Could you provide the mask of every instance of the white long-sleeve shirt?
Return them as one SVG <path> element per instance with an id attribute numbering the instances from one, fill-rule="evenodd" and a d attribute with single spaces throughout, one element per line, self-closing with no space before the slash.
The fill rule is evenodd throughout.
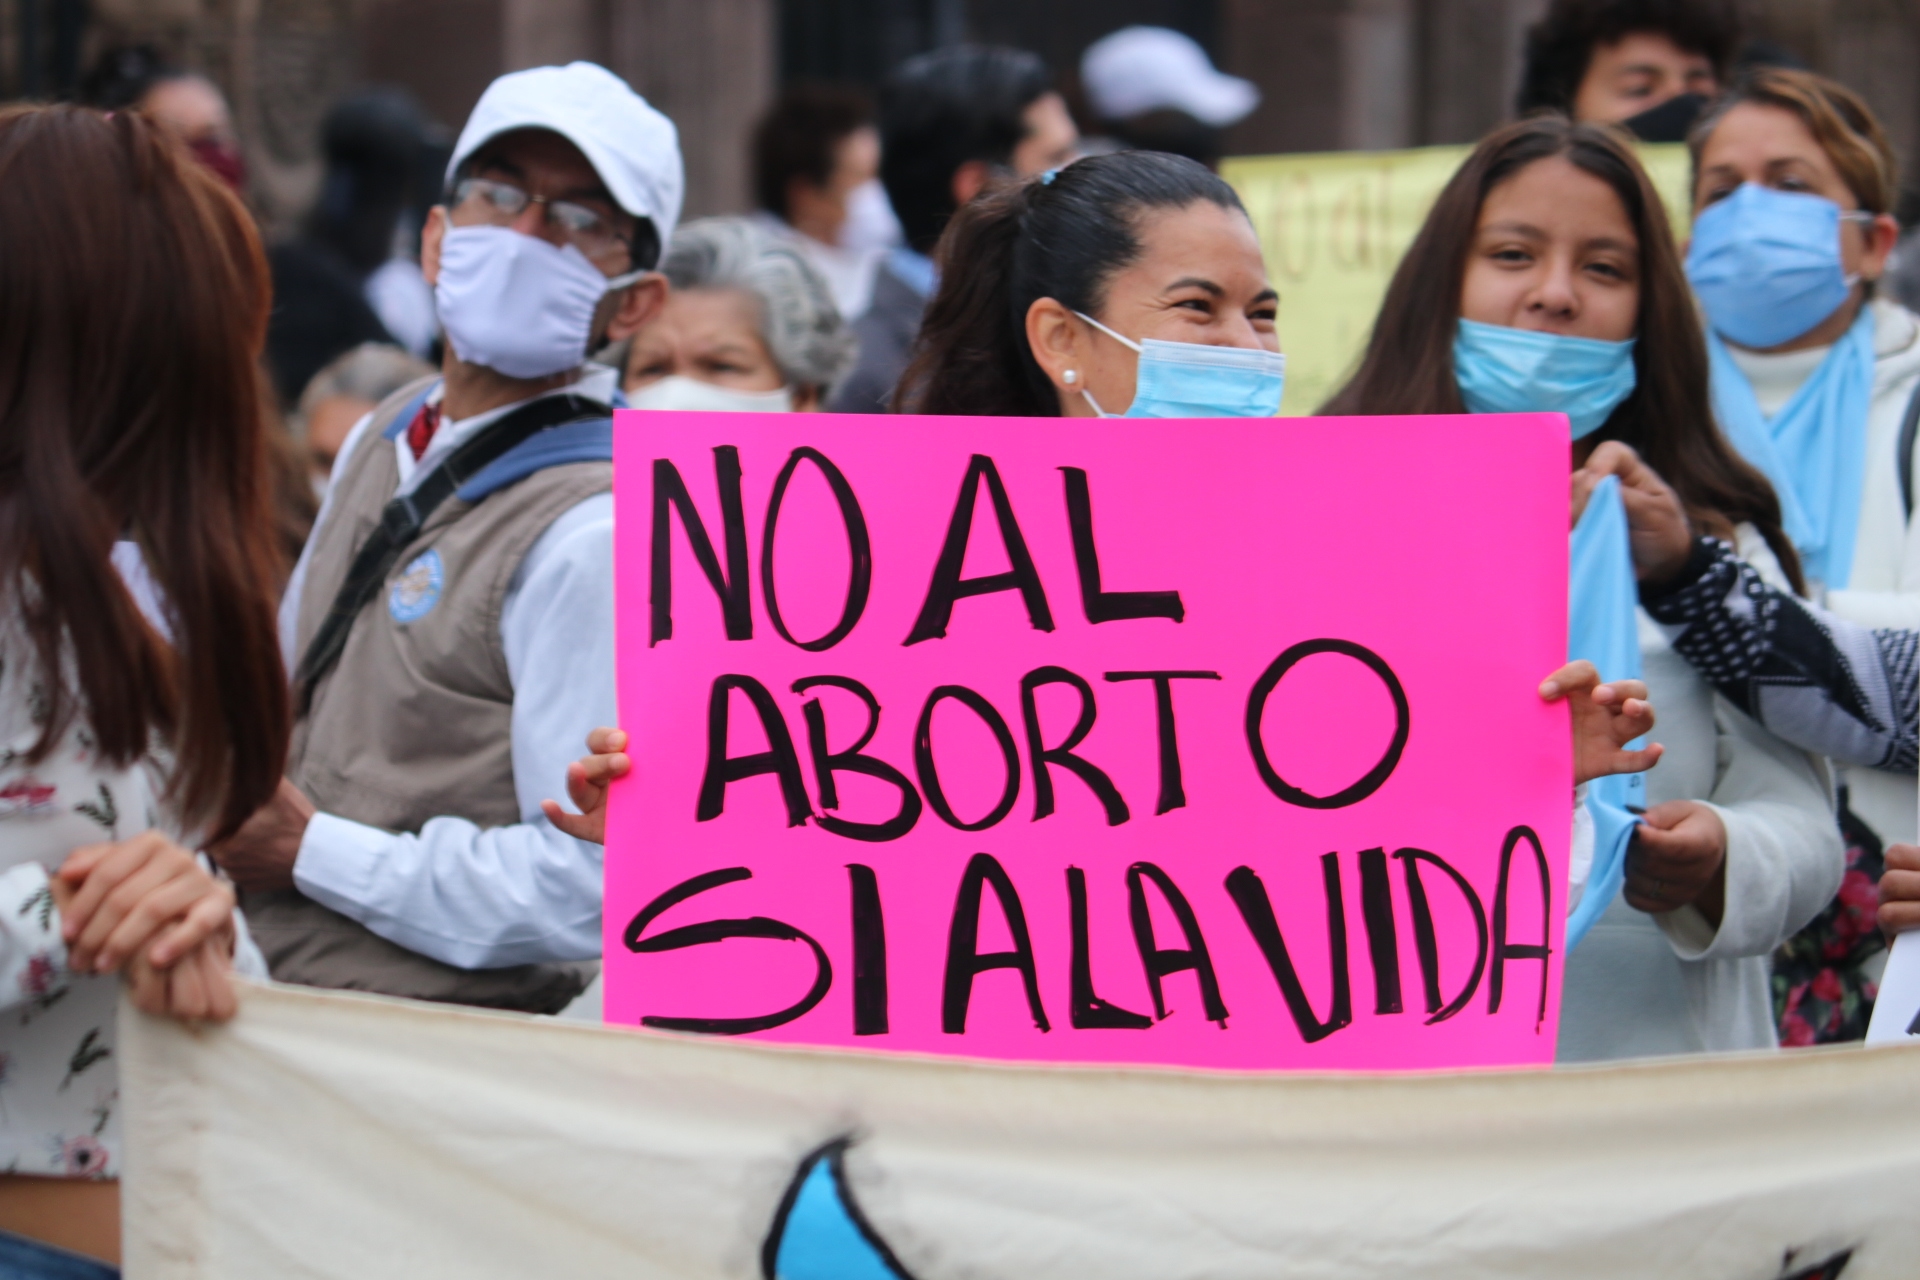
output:
<path id="1" fill-rule="evenodd" d="M 293 873 L 300 892 L 403 947 L 465 969 L 598 957 L 601 950 L 602 847 L 559 833 L 540 811 L 542 798 L 564 798 L 565 768 L 582 754 L 589 729 L 616 723 L 612 495 L 602 493 L 563 512 L 533 545 L 508 585 L 499 629 L 515 696 L 511 719 L 511 749 L 520 823 L 489 829 L 450 815 L 429 820 L 417 834 L 389 832 L 329 814 L 316 814 L 304 835 Z M 417 463 L 404 439 L 368 439 L 369 419 L 358 424 L 343 445 L 336 468 L 358 447 L 394 447 L 399 467 L 398 494 L 410 491 L 452 449 L 517 405 L 442 425 Z M 290 671 L 298 662 L 293 643 L 308 561 L 301 556 L 279 613 L 282 646 Z M 610 401 L 615 373 L 589 365 L 590 372 L 566 390 Z M 331 514 L 323 504 L 315 531 Z"/>

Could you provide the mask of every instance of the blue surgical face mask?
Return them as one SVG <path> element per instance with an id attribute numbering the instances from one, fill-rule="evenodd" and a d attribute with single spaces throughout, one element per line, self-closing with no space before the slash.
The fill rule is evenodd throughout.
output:
<path id="1" fill-rule="evenodd" d="M 1614 342 L 1485 324 L 1461 318 L 1453 347 L 1457 386 L 1470 413 L 1561 412 L 1568 416 L 1574 440 L 1597 430 L 1634 389 L 1637 380 L 1633 357 L 1635 339 Z"/>
<path id="2" fill-rule="evenodd" d="M 1780 191 L 1749 183 L 1702 211 L 1695 221 L 1686 262 L 1687 275 L 1715 330 L 1740 346 L 1763 349 L 1779 346 L 1812 330 L 1846 303 L 1858 278 L 1845 273 L 1841 258 L 1840 223 L 1844 220 L 1872 222 L 1870 213 L 1845 213 L 1835 202 L 1815 195 Z"/>
<path id="3" fill-rule="evenodd" d="M 1139 354 L 1135 398 L 1123 417 L 1159 419 L 1273 417 L 1278 414 L 1284 387 L 1285 355 L 1263 350 L 1147 339 L 1137 344 L 1090 317 L 1075 311 L 1081 319 Z M 1080 392 L 1099 417 L 1111 417 L 1088 391 Z"/>

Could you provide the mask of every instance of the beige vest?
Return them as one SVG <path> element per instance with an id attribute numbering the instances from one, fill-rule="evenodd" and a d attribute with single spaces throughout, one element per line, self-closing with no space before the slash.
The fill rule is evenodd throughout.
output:
<path id="1" fill-rule="evenodd" d="M 511 578 L 538 537 L 567 509 L 611 488 L 611 465 L 579 462 L 542 470 L 472 504 L 450 496 L 390 570 L 387 583 L 357 616 L 341 657 L 316 688 L 309 712 L 296 723 L 287 774 L 320 811 L 390 831 L 413 833 L 435 816 L 458 816 L 486 828 L 521 822 L 512 769 L 510 735 L 514 693 L 500 637 L 501 612 Z M 276 980 L 534 1012 L 555 1012 L 582 990 L 596 967 L 576 964 L 528 965 L 482 970 L 462 970 L 407 950 L 294 891 L 246 895 L 246 915 Z M 330 514 L 315 539 L 299 604 L 296 656 L 304 653 L 341 586 L 354 555 L 397 490 L 395 448 L 379 434 L 429 384 L 422 381 L 386 400 L 334 483 Z"/>

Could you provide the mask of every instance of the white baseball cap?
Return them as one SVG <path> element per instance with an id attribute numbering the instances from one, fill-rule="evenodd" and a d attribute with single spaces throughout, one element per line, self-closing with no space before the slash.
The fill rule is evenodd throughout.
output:
<path id="1" fill-rule="evenodd" d="M 1177 109 L 1208 125 L 1220 128 L 1240 121 L 1260 103 L 1260 91 L 1252 82 L 1218 72 L 1198 43 L 1182 33 L 1163 27 L 1131 26 L 1105 36 L 1084 51 L 1080 76 L 1092 107 L 1103 119 L 1119 121 L 1156 110 Z"/>
<path id="2" fill-rule="evenodd" d="M 492 138 L 519 129 L 546 129 L 565 137 L 584 154 L 617 204 L 628 213 L 653 222 L 663 248 L 671 238 L 681 211 L 684 188 L 683 163 L 675 125 L 608 69 L 585 61 L 563 66 L 547 66 L 509 73 L 494 80 L 479 99 L 457 140 L 445 179 L 450 186 L 461 165 Z"/>

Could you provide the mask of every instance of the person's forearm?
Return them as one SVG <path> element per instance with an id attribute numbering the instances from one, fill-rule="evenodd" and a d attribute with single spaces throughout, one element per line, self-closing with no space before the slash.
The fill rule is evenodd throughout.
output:
<path id="1" fill-rule="evenodd" d="M 1727 698 L 1782 738 L 1802 748 L 1852 764 L 1913 770 L 1916 742 L 1915 707 L 1920 698 L 1913 655 L 1920 636 L 1910 630 L 1872 632 L 1770 586 L 1726 544 L 1701 538 L 1682 572 L 1672 582 L 1642 587 L 1642 603 L 1657 622 L 1680 628 L 1671 643 Z"/>
<path id="2" fill-rule="evenodd" d="M 309 825 L 294 872 L 300 892 L 403 947 L 460 968 L 490 968 L 517 964 L 592 959 L 600 954 L 601 849 L 558 833 L 543 822 L 484 829 L 452 816 L 429 820 L 418 835 L 387 832 L 322 813 Z"/>
<path id="3" fill-rule="evenodd" d="M 1711 915 L 1704 909 L 1657 918 L 1677 955 L 1684 960 L 1735 959 L 1769 955 L 1804 926 L 1837 893 L 1845 866 L 1843 846 L 1830 811 L 1805 804 L 1748 799 L 1713 805 L 1726 828 L 1726 854 L 1720 870 L 1720 911 Z"/>

